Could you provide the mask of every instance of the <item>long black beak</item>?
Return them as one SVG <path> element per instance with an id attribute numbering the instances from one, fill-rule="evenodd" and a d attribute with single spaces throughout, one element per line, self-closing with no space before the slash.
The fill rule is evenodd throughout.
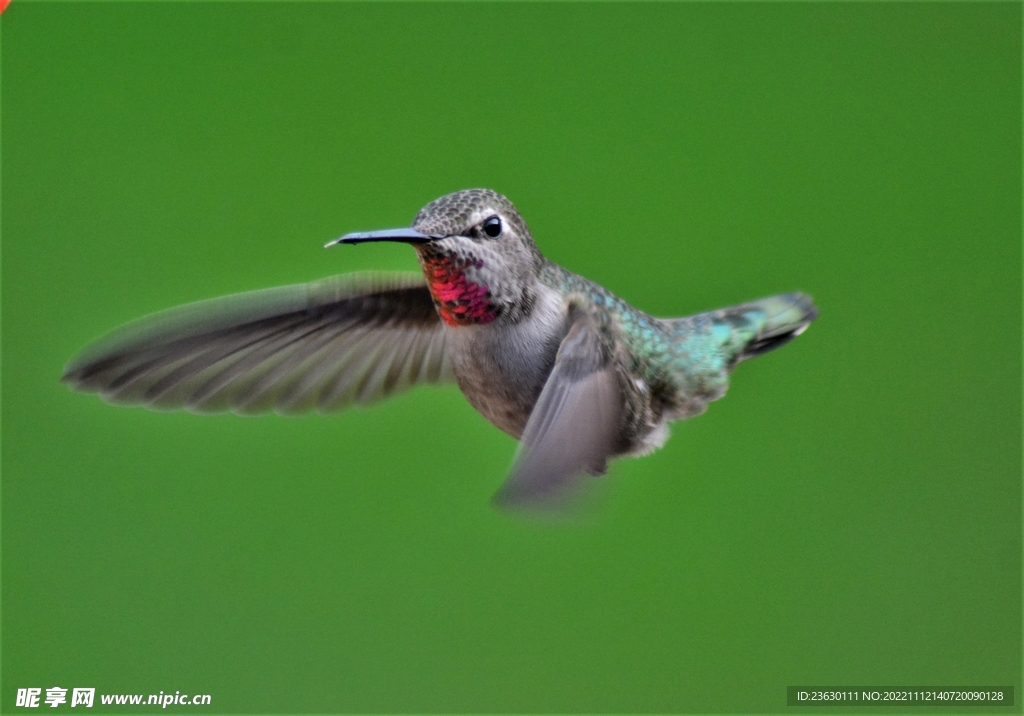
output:
<path id="1" fill-rule="evenodd" d="M 328 248 L 341 244 L 353 244 L 367 242 L 377 242 L 381 241 L 400 242 L 413 244 L 428 243 L 445 237 L 438 235 L 427 235 L 410 228 L 403 228 L 366 232 L 360 232 L 350 233 L 328 242 L 324 248 Z"/>

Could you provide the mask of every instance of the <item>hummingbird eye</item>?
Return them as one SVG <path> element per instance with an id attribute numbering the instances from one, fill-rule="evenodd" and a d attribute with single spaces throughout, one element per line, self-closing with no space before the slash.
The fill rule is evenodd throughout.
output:
<path id="1" fill-rule="evenodd" d="M 486 235 L 491 238 L 498 238 L 502 232 L 502 224 L 501 219 L 497 216 L 491 216 L 482 223 L 483 230 Z"/>

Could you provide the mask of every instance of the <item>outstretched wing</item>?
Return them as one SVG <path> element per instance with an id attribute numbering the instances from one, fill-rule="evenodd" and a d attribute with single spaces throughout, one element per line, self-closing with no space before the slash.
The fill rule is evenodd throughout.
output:
<path id="1" fill-rule="evenodd" d="M 622 415 L 621 388 L 608 350 L 589 318 L 574 310 L 575 319 L 559 349 L 554 366 L 524 429 L 520 450 L 510 475 L 495 496 L 495 503 L 504 507 L 559 507 L 571 496 L 585 473 L 599 475 L 604 473 L 607 460 L 614 452 Z"/>
<path id="2" fill-rule="evenodd" d="M 112 403 L 139 404 L 158 409 L 183 408 L 198 412 L 234 411 L 239 413 L 321 411 L 337 409 L 352 403 L 366 404 L 418 383 L 452 380 L 444 333 L 423 278 L 414 274 L 351 274 L 314 282 L 233 295 L 178 307 L 132 322 L 99 340 L 67 365 L 61 380 L 77 390 L 96 392 Z"/>

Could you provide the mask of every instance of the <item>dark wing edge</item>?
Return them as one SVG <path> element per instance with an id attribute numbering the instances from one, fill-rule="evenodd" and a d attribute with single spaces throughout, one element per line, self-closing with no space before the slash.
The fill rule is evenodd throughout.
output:
<path id="1" fill-rule="evenodd" d="M 315 409 L 324 412 L 354 404 L 368 404 L 416 384 L 452 381 L 444 332 L 422 275 L 357 273 L 317 281 L 232 295 L 189 304 L 147 316 L 124 326 L 99 339 L 66 365 L 61 380 L 75 390 L 95 392 L 110 403 L 139 404 L 155 409 L 187 409 L 195 412 L 294 413 Z"/>
<path id="2" fill-rule="evenodd" d="M 620 383 L 608 349 L 590 319 L 576 310 L 574 321 L 560 347 L 554 367 L 527 422 L 517 457 L 509 476 L 494 497 L 496 507 L 557 513 L 572 507 L 587 473 L 598 476 L 605 472 L 607 459 L 613 455 L 622 417 L 622 396 Z"/>

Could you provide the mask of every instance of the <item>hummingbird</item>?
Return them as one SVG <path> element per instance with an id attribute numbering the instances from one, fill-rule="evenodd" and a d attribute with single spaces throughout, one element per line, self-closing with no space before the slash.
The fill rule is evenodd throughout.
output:
<path id="1" fill-rule="evenodd" d="M 499 507 L 557 509 L 573 499 L 614 458 L 646 455 L 666 443 L 670 422 L 695 416 L 725 393 L 731 371 L 740 362 L 775 349 L 804 332 L 818 314 L 811 298 L 801 293 L 788 293 L 687 317 L 657 318 L 638 310 L 603 287 L 544 258 L 520 213 L 506 197 L 490 189 L 467 189 L 438 198 L 420 210 L 409 228 L 349 233 L 326 245 L 395 242 L 409 244 L 416 250 L 422 273 L 348 274 L 309 283 L 248 292 L 190 304 L 141 318 L 103 337 L 66 365 L 61 381 L 74 389 L 95 392 L 111 403 L 200 412 L 277 413 L 322 412 L 371 403 L 418 384 L 455 382 L 471 405 L 498 428 L 521 442 L 510 472 L 494 498 Z"/>

